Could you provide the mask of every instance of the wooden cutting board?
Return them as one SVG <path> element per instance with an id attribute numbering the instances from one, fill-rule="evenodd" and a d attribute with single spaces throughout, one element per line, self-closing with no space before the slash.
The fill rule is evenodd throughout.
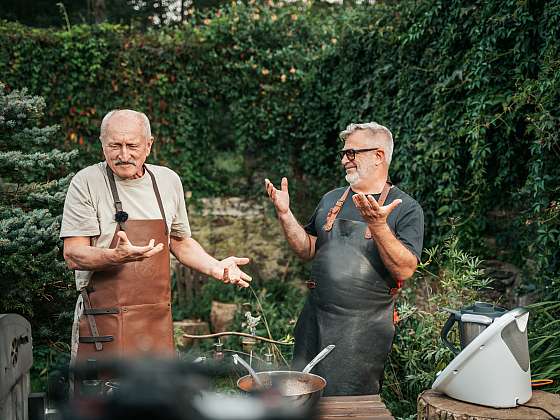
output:
<path id="1" fill-rule="evenodd" d="M 346 419 L 353 420 L 394 420 L 394 418 L 384 404 L 379 395 L 367 395 L 363 396 L 344 396 L 322 397 L 319 402 L 319 420 L 342 420 Z"/>

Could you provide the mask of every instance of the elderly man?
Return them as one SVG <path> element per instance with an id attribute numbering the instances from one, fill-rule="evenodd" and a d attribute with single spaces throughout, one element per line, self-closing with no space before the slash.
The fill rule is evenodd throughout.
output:
<path id="1" fill-rule="evenodd" d="M 73 178 L 66 197 L 60 235 L 64 240 L 64 257 L 69 267 L 75 270 L 77 288 L 80 292 L 77 304 L 73 332 L 72 361 L 107 357 L 155 355 L 162 356 L 174 354 L 171 308 L 170 277 L 170 251 L 183 264 L 224 282 L 246 287 L 251 278 L 239 269 L 238 265 L 248 264 L 249 259 L 232 257 L 219 261 L 209 255 L 191 235 L 180 177 L 170 169 L 145 163 L 153 142 L 148 118 L 142 113 L 130 110 L 118 110 L 107 113 L 102 122 L 100 135 L 105 161 L 88 167 L 78 172 Z"/>
<path id="2" fill-rule="evenodd" d="M 305 364 L 325 346 L 335 343 L 336 349 L 317 366 L 316 373 L 327 379 L 326 395 L 358 395 L 379 393 L 385 362 L 390 351 L 394 334 L 394 293 L 415 271 L 422 250 L 423 234 L 423 211 L 417 202 L 389 181 L 388 172 L 393 150 L 393 136 L 387 128 L 376 123 L 351 124 L 339 135 L 345 144 L 340 154 L 349 187 L 332 190 L 323 196 L 307 225 L 303 228 L 291 213 L 287 178 L 281 179 L 281 189 L 276 189 L 268 179 L 264 181 L 268 194 L 274 204 L 288 243 L 298 256 L 306 260 L 313 259 L 311 278 L 307 283 L 310 293 L 296 325 L 294 358 L 296 366 Z"/>

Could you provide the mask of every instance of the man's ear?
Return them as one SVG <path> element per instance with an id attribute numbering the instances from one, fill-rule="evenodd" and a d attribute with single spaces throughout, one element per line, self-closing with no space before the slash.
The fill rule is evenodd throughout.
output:
<path id="1" fill-rule="evenodd" d="M 150 137 L 147 141 L 147 155 L 148 157 L 151 151 L 151 148 L 153 144 L 154 140 L 154 138 L 155 137 L 151 136 Z"/>
<path id="2" fill-rule="evenodd" d="M 379 160 L 379 161 L 374 164 L 377 166 L 382 163 L 385 162 L 385 153 L 384 149 L 377 149 L 375 153 L 376 158 L 380 159 Z"/>

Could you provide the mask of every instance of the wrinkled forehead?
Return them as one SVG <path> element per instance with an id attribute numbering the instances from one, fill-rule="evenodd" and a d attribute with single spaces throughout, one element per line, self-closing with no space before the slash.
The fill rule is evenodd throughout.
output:
<path id="1" fill-rule="evenodd" d="M 106 139 L 111 141 L 132 140 L 147 140 L 145 130 L 142 119 L 136 115 L 128 113 L 118 113 L 112 116 L 107 123 L 106 132 Z"/>

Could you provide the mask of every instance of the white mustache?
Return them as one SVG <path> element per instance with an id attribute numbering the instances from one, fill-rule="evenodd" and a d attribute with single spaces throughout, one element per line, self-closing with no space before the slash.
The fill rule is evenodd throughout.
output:
<path id="1" fill-rule="evenodd" d="M 114 161 L 114 164 L 118 166 L 127 164 L 136 165 L 136 162 L 134 160 L 124 161 L 118 159 Z"/>

